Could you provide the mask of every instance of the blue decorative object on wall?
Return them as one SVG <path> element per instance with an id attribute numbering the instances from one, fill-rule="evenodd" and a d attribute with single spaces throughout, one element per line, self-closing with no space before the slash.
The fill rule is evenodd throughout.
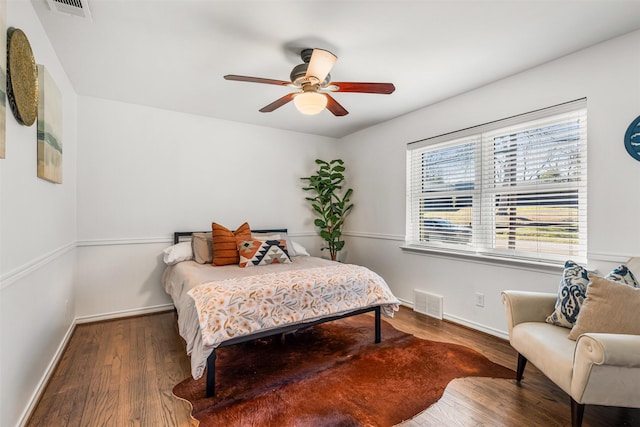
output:
<path id="1" fill-rule="evenodd" d="M 624 141 L 625 147 L 629 154 L 636 160 L 640 161 L 640 115 L 631 123 L 627 130 L 625 134 Z"/>

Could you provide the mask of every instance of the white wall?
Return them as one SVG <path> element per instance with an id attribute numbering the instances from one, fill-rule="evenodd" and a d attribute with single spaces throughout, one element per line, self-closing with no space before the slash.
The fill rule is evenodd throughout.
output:
<path id="1" fill-rule="evenodd" d="M 6 158 L 0 161 L 0 393 L 0 426 L 14 426 L 25 413 L 67 334 L 74 318 L 73 272 L 75 267 L 76 189 L 76 98 L 75 93 L 42 28 L 30 2 L 9 1 L 7 9 L 7 26 L 22 29 L 28 37 L 36 62 L 45 65 L 63 95 L 63 184 L 54 184 L 37 178 L 36 164 L 37 146 L 37 124 L 27 127 L 19 124 L 7 107 Z"/>
<path id="2" fill-rule="evenodd" d="M 634 54 L 640 47 L 640 30 L 431 106 L 344 138 L 341 142 L 342 154 L 348 163 L 355 207 L 346 225 L 350 236 L 347 243 L 348 261 L 367 265 L 385 277 L 398 297 L 413 303 L 413 289 L 417 288 L 444 296 L 444 309 L 446 317 L 504 337 L 506 329 L 504 310 L 500 302 L 500 291 L 504 289 L 526 289 L 556 292 L 560 271 L 490 264 L 466 259 L 409 253 L 401 251 L 405 233 L 406 143 L 584 97 L 588 99 L 588 240 L 589 264 L 604 273 L 633 255 L 640 256 L 640 185 L 640 164 L 627 154 L 623 145 L 623 136 L 629 123 L 640 114 L 640 57 Z M 474 292 L 485 293 L 485 308 L 474 307 Z"/>
<path id="3" fill-rule="evenodd" d="M 314 158 L 345 158 L 356 206 L 347 223 L 346 261 L 367 265 L 385 277 L 398 297 L 411 303 L 414 287 L 444 295 L 447 317 L 499 335 L 506 329 L 498 292 L 505 288 L 556 290 L 559 272 L 445 257 L 418 255 L 401 251 L 405 226 L 405 143 L 586 96 L 589 114 L 589 263 L 603 271 L 632 255 L 640 255 L 640 187 L 640 164 L 625 153 L 621 138 L 627 126 L 640 112 L 640 58 L 633 54 L 640 44 L 640 31 L 597 46 L 336 141 L 332 139 L 253 126 L 86 97 L 77 98 L 29 2 L 8 1 L 8 25 L 22 28 L 30 39 L 37 62 L 45 64 L 64 95 L 64 184 L 56 185 L 36 178 L 36 128 L 20 126 L 7 112 L 7 158 L 0 161 L 0 425 L 13 425 L 23 418 L 66 337 L 74 319 L 85 320 L 157 310 L 170 302 L 158 283 L 162 268 L 160 253 L 169 244 L 170 234 L 177 230 L 207 229 L 213 220 L 233 228 L 246 220 L 255 228 L 286 227 L 317 255 L 318 242 L 299 178 L 315 170 Z M 485 308 L 473 307 L 473 292 L 486 294 Z"/>
<path id="4" fill-rule="evenodd" d="M 159 285 L 163 265 L 160 256 L 174 231 L 208 230 L 213 220 L 233 229 L 246 220 L 254 228 L 288 227 L 290 233 L 302 240 L 314 232 L 310 207 L 305 200 L 300 178 L 314 172 L 316 157 L 328 158 L 336 148 L 334 139 L 284 131 L 86 97 L 79 97 L 79 138 L 82 142 L 78 152 L 78 262 L 77 315 L 82 318 L 93 318 L 116 313 L 137 312 L 141 309 L 160 308 L 171 301 Z"/>

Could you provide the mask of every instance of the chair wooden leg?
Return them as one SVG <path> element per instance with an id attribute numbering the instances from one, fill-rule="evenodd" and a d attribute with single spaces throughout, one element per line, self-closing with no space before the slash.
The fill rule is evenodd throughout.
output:
<path id="1" fill-rule="evenodd" d="M 526 367 L 527 359 L 519 353 L 518 354 L 518 358 L 516 375 L 516 379 L 518 382 L 522 379 L 525 368 Z"/>
<path id="2" fill-rule="evenodd" d="M 581 427 L 582 423 L 585 405 L 577 403 L 572 397 L 571 399 L 571 417 L 572 427 Z"/>

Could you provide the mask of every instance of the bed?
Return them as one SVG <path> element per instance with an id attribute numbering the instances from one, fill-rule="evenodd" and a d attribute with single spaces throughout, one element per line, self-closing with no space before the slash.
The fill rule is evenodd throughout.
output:
<path id="1" fill-rule="evenodd" d="M 215 395 L 215 365 L 217 348 L 278 334 L 291 332 L 297 329 L 373 311 L 374 339 L 377 344 L 381 341 L 380 330 L 381 314 L 391 318 L 400 305 L 382 278 L 365 267 L 340 263 L 310 256 L 290 256 L 291 263 L 283 264 L 279 263 L 250 268 L 241 268 L 237 265 L 216 266 L 187 259 L 167 265 L 162 277 L 163 288 L 171 297 L 177 310 L 179 333 L 185 341 L 187 353 L 191 358 L 191 374 L 196 380 L 206 372 L 206 397 Z M 189 240 L 194 232 L 175 232 L 174 246 Z M 286 233 L 286 229 L 271 230 L 252 230 L 253 233 Z"/>

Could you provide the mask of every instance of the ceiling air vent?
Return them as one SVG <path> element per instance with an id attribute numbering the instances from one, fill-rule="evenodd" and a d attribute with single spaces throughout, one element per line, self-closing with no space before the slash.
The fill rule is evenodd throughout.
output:
<path id="1" fill-rule="evenodd" d="M 87 0 L 46 0 L 49 7 L 52 11 L 74 16 L 78 17 L 92 21 L 91 14 L 89 10 Z"/>

